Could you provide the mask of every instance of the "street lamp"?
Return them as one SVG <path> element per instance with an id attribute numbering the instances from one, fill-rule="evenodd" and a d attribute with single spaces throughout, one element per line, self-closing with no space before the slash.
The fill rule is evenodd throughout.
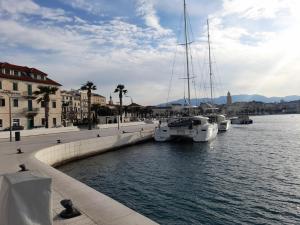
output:
<path id="1" fill-rule="evenodd" d="M 8 96 L 9 102 L 9 122 L 10 138 L 10 142 L 12 142 L 12 119 L 11 104 L 11 98 L 14 97 L 18 97 L 20 94 L 16 92 L 13 92 L 8 90 L 4 90 L 0 92 L 0 94 L 2 94 Z"/>

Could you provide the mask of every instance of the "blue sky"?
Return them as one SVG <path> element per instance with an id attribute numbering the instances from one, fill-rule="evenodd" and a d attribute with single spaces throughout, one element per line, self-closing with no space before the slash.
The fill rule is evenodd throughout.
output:
<path id="1" fill-rule="evenodd" d="M 63 84 L 65 89 L 78 88 L 87 80 L 93 81 L 98 87 L 98 93 L 108 97 L 118 83 L 125 84 L 133 101 L 142 104 L 155 104 L 166 101 L 168 94 L 170 99 L 182 98 L 185 94 L 186 84 L 179 78 L 184 76 L 183 49 L 176 44 L 182 40 L 182 0 L 61 0 L 0 0 L 0 41 L 1 61 L 34 67 L 46 72 L 53 79 Z M 299 66 L 300 56 L 300 27 L 300 1 L 293 0 L 187 0 L 187 3 L 192 31 L 193 74 L 195 78 L 192 84 L 192 97 L 208 97 L 208 71 L 206 33 L 206 18 L 210 19 L 213 56 L 213 67 L 215 86 L 214 92 L 216 96 L 226 94 L 229 89 L 234 94 L 262 94 L 268 96 L 281 96 L 299 94 L 300 86 Z M 118 98 L 113 94 L 114 99 Z"/>

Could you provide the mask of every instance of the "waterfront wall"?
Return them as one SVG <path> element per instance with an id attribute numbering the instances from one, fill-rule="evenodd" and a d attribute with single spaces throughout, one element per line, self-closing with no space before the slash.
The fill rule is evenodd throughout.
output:
<path id="1" fill-rule="evenodd" d="M 41 150 L 35 153 L 35 157 L 39 160 L 49 165 L 54 166 L 60 165 L 60 164 L 77 159 L 86 157 L 104 152 L 110 150 L 125 146 L 134 144 L 138 142 L 145 141 L 153 137 L 153 131 L 142 131 L 140 132 L 128 133 L 111 136 L 95 138 L 68 143 L 61 144 L 44 149 Z"/>
<path id="2" fill-rule="evenodd" d="M 72 200 L 77 208 L 97 224 L 112 225 L 121 225 L 126 224 L 131 225 L 135 224 L 144 225 L 158 225 L 157 223 L 99 192 L 55 169 L 50 166 L 56 166 L 71 161 L 93 155 L 99 154 L 104 152 L 151 139 L 153 136 L 153 130 L 147 130 L 143 131 L 121 134 L 84 140 L 61 144 L 39 150 L 31 155 L 31 160 L 28 161 L 30 167 L 38 168 L 39 171 L 48 176 L 52 177 L 54 186 L 52 187 L 63 196 Z"/>

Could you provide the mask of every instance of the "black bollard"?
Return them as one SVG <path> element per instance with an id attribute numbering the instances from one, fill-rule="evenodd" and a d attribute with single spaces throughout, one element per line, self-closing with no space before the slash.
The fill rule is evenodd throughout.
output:
<path id="1" fill-rule="evenodd" d="M 22 169 L 20 170 L 18 171 L 21 172 L 28 171 L 28 170 L 25 165 L 26 164 L 22 164 L 18 166 Z"/>
<path id="2" fill-rule="evenodd" d="M 20 149 L 22 148 L 17 148 L 17 154 L 22 154 L 24 152 Z"/>
<path id="3" fill-rule="evenodd" d="M 81 214 L 77 209 L 73 207 L 73 204 L 71 200 L 69 199 L 65 199 L 60 201 L 61 204 L 65 209 L 58 215 L 62 218 L 67 219 L 76 217 L 81 215 Z"/>
<path id="4" fill-rule="evenodd" d="M 97 137 L 101 137 L 100 136 L 98 133 Z"/>
<path id="5" fill-rule="evenodd" d="M 61 142 L 61 140 L 59 139 L 57 139 L 57 144 L 60 144 Z"/>

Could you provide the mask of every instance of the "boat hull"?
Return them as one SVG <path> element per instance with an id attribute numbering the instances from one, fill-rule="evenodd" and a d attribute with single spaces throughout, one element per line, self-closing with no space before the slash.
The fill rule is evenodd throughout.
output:
<path id="1" fill-rule="evenodd" d="M 215 123 L 211 124 L 206 124 L 204 125 L 191 128 L 183 127 L 185 128 L 169 128 L 168 126 L 160 127 L 156 128 L 155 130 L 154 137 L 155 141 L 162 142 L 169 141 L 173 139 L 178 138 L 190 139 L 194 141 L 195 142 L 207 142 L 212 140 L 216 138 L 218 131 L 218 125 Z"/>
<path id="2" fill-rule="evenodd" d="M 218 130 L 222 132 L 226 131 L 230 128 L 231 122 L 230 120 L 225 120 L 221 122 L 218 124 Z"/>

